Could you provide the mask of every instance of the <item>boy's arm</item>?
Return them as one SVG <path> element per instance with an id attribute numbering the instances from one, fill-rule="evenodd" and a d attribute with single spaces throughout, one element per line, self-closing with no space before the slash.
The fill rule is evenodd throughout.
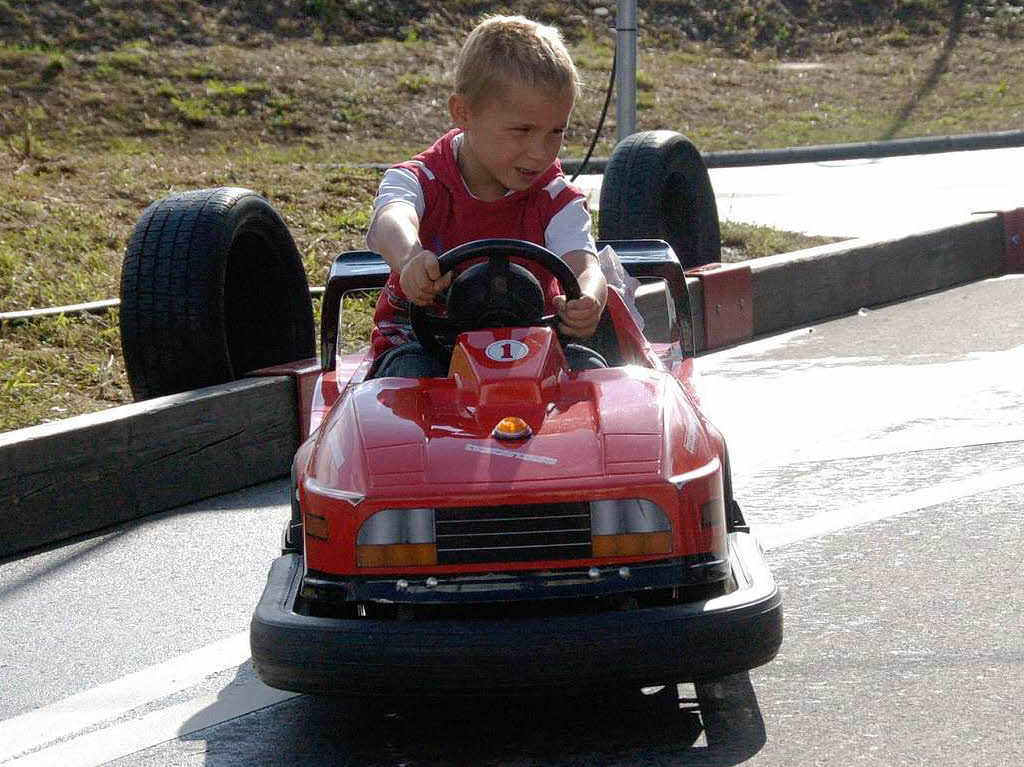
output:
<path id="1" fill-rule="evenodd" d="M 393 202 L 386 205 L 377 212 L 367 236 L 367 243 L 370 248 L 378 252 L 392 269 L 400 274 L 400 287 L 408 299 L 419 305 L 425 305 L 432 301 L 436 293 L 448 286 L 451 281 L 451 274 L 439 278 L 439 267 L 436 254 L 422 247 L 419 238 L 419 219 L 414 206 L 404 202 Z"/>
<path id="2" fill-rule="evenodd" d="M 555 298 L 555 307 L 561 319 L 560 330 L 567 335 L 583 338 L 593 335 L 607 300 L 607 283 L 597 258 L 591 251 L 577 250 L 566 253 L 562 257 L 576 275 L 579 282 L 581 293 L 580 299 L 567 302 L 563 295 Z"/>

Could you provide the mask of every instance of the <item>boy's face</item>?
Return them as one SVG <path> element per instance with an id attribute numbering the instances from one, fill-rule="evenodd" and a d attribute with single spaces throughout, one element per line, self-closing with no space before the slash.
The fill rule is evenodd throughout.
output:
<path id="1" fill-rule="evenodd" d="M 500 93 L 487 97 L 474 108 L 460 94 L 453 94 L 448 101 L 454 123 L 464 130 L 466 137 L 459 153 L 459 167 L 471 192 L 480 199 L 497 200 L 511 190 L 523 190 L 532 185 L 550 166 L 558 155 L 574 102 L 574 93 L 570 90 L 560 92 L 542 88 L 533 88 L 512 82 L 505 84 Z"/>

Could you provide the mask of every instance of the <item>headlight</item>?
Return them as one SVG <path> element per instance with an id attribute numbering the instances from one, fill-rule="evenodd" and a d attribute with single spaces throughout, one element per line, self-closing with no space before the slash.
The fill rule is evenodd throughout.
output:
<path id="1" fill-rule="evenodd" d="M 432 508 L 382 510 L 365 519 L 359 530 L 356 543 L 356 564 L 361 567 L 425 566 L 437 564 L 437 551 L 434 526 L 435 514 Z"/>
<path id="2" fill-rule="evenodd" d="M 592 553 L 594 557 L 626 556 L 670 553 L 672 549 L 671 538 L 671 526 L 667 517 L 657 504 L 645 499 L 622 499 L 591 502 Z"/>

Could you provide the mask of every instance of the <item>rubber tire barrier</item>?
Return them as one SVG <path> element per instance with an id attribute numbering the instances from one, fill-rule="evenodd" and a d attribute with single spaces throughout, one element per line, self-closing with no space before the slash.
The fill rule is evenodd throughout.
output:
<path id="1" fill-rule="evenodd" d="M 664 239 L 671 245 L 684 268 L 720 261 L 721 245 L 717 207 L 708 172 L 700 153 L 686 137 L 672 131 L 649 131 L 631 135 L 617 145 L 608 163 L 601 186 L 599 218 L 599 239 Z"/>
<path id="2" fill-rule="evenodd" d="M 169 196 L 150 205 L 135 226 L 124 256 L 120 293 L 120 328 L 126 369 L 134 398 L 138 400 L 228 382 L 258 368 L 312 357 L 315 353 L 313 315 L 307 279 L 298 250 L 282 218 L 266 200 L 248 189 L 226 187 L 190 191 Z"/>

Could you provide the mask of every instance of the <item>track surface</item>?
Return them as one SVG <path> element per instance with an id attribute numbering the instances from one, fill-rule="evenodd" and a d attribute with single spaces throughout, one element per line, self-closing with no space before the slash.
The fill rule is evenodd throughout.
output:
<path id="1" fill-rule="evenodd" d="M 78 543 L 0 565 L 0 762 L 15 765 L 236 765 L 291 764 L 816 764 L 1024 764 L 1019 725 L 1024 719 L 1024 573 L 1019 566 L 1024 514 L 1024 318 L 1018 306 L 1024 278 L 1006 276 L 788 333 L 700 358 L 705 407 L 730 440 L 738 496 L 769 550 L 769 560 L 784 591 L 787 636 L 777 661 L 750 673 L 716 717 L 661 695 L 537 701 L 492 700 L 466 705 L 403 700 L 376 707 L 276 693 L 256 682 L 247 654 L 246 628 L 288 512 L 285 484 L 272 483 L 167 513 Z"/>

